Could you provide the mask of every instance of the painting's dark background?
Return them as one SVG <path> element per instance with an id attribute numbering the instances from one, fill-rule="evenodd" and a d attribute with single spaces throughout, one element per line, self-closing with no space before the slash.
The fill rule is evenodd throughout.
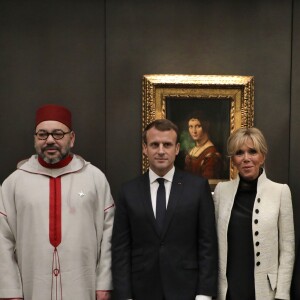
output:
<path id="1" fill-rule="evenodd" d="M 136 0 L 53 0 L 34 1 L 1 0 L 0 5 L 0 93 L 1 181 L 15 169 L 17 161 L 33 153 L 34 112 L 37 107 L 45 103 L 59 103 L 72 108 L 77 139 L 75 151 L 102 169 L 110 181 L 113 195 L 117 196 L 120 183 L 141 173 L 141 79 L 143 74 L 186 74 L 251 75 L 255 76 L 255 125 L 265 133 L 270 148 L 266 168 L 270 179 L 290 184 L 293 196 L 296 217 L 297 237 L 300 230 L 300 155 L 300 100 L 300 2 L 295 0 L 253 0 L 249 1 L 227 0 L 154 0 L 150 1 Z"/>

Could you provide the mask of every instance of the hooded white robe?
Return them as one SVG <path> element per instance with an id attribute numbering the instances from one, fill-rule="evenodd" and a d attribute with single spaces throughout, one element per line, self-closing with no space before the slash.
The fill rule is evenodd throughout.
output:
<path id="1" fill-rule="evenodd" d="M 96 290 L 112 290 L 111 267 L 111 239 L 114 211 L 114 204 L 110 191 L 109 185 L 103 173 L 97 168 L 80 157 L 75 155 L 70 163 L 64 167 L 55 169 L 43 167 L 38 161 L 37 156 L 33 155 L 30 159 L 21 162 L 18 167 L 4 182 L 2 186 L 2 195 L 0 202 L 0 298 L 22 297 L 26 300 L 56 299 L 61 300 L 94 300 Z M 49 227 L 60 233 L 60 238 L 54 247 L 50 242 L 50 238 L 56 237 L 55 233 L 50 233 Z M 57 181 L 57 192 L 62 203 L 53 201 L 53 186 Z M 55 209 L 50 221 L 50 206 Z"/>

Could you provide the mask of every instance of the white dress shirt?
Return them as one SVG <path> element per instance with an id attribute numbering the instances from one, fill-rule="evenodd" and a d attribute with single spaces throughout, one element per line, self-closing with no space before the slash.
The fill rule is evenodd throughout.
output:
<path id="1" fill-rule="evenodd" d="M 164 185 L 165 183 L 166 199 L 166 207 L 167 209 L 171 187 L 175 170 L 175 167 L 173 167 L 165 176 L 161 177 L 159 176 L 150 169 L 149 170 L 150 189 L 151 195 L 152 206 L 155 217 L 156 217 L 156 202 L 157 192 L 159 185 L 157 178 L 164 178 L 165 180 Z"/>

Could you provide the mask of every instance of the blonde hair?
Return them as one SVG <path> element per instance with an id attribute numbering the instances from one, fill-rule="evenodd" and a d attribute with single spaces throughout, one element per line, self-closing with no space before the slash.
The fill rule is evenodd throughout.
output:
<path id="1" fill-rule="evenodd" d="M 246 144 L 249 139 L 253 142 L 254 148 L 259 152 L 266 156 L 268 149 L 266 141 L 264 136 L 260 130 L 254 127 L 250 128 L 240 128 L 233 132 L 229 137 L 227 141 L 227 150 L 228 154 L 230 157 L 234 155 L 244 144 Z"/>

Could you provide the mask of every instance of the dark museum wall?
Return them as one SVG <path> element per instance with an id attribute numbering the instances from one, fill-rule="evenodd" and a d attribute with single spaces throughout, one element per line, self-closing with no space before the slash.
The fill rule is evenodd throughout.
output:
<path id="1" fill-rule="evenodd" d="M 87 0 L 33 1 L 1 0 L 0 5 L 0 98 L 1 104 L 0 117 L 1 159 L 0 178 L 1 182 L 14 170 L 17 162 L 33 153 L 34 114 L 37 107 L 45 103 L 57 103 L 70 107 L 73 113 L 76 144 L 74 151 L 104 171 L 111 185 L 112 193 L 116 197 L 121 183 L 141 173 L 141 125 L 142 95 L 141 82 L 143 74 L 182 74 L 253 75 L 255 79 L 255 125 L 265 133 L 270 149 L 266 165 L 267 173 L 272 180 L 289 184 L 292 191 L 296 216 L 300 217 L 300 186 L 297 181 L 300 176 L 299 140 L 300 122 L 300 103 L 298 97 L 300 90 L 300 4 L 294 0 L 258 0 L 246 1 L 224 0 L 154 0 L 150 1 L 132 0 Z"/>

